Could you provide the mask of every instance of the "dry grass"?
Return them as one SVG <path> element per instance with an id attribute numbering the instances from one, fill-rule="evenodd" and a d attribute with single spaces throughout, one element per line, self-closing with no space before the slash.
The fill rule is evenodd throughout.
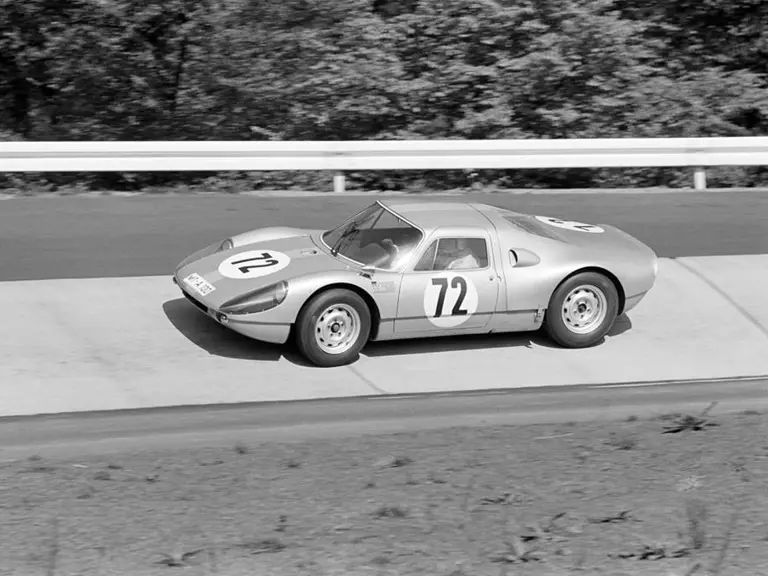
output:
<path id="1" fill-rule="evenodd" d="M 0 465 L 0 572 L 3 576 L 160 575 L 309 575 L 548 576 L 583 574 L 601 576 L 768 576 L 768 419 L 758 413 L 718 416 L 705 413 L 644 421 L 635 418 L 619 423 L 460 429 L 293 444 L 238 445 L 228 450 L 185 450 L 137 454 L 112 454 L 107 460 L 53 461 L 37 459 Z"/>

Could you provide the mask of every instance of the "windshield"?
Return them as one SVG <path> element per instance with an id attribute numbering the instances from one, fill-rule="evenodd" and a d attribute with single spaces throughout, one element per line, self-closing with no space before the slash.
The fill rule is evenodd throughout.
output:
<path id="1" fill-rule="evenodd" d="M 351 220 L 322 234 L 322 239 L 334 252 L 361 264 L 388 270 L 396 269 L 405 263 L 421 240 L 423 235 L 419 230 L 398 217 L 378 204 L 374 204 L 365 209 Z"/>

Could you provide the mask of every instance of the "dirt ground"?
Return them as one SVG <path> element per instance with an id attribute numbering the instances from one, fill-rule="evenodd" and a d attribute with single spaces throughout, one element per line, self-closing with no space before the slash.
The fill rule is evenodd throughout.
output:
<path id="1" fill-rule="evenodd" d="M 609 576 L 712 574 L 739 576 L 768 575 L 768 417 L 757 413 L 718 415 L 716 410 L 698 420 L 679 417 L 614 423 L 467 428 L 294 444 L 236 445 L 227 450 L 180 449 L 68 461 L 34 458 L 0 465 L 0 575 L 218 575 L 238 576 L 359 575 L 495 576 L 579 574 Z M 686 429 L 674 433 L 666 427 L 679 425 Z"/>

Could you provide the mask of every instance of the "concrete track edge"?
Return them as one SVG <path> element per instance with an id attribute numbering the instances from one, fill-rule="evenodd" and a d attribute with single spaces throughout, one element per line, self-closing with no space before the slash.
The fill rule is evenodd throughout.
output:
<path id="1" fill-rule="evenodd" d="M 581 350 L 557 349 L 534 334 L 524 334 L 373 344 L 352 367 L 321 370 L 306 365 L 284 348 L 264 346 L 233 334 L 193 309 L 180 295 L 167 277 L 0 282 L 0 298 L 15 305 L 6 311 L 5 324 L 14 328 L 0 333 L 0 417 L 194 405 L 268 403 L 313 399 L 406 397 L 427 394 L 479 394 L 518 388 L 544 390 L 585 387 L 658 387 L 686 381 L 711 382 L 758 378 L 768 374 L 768 312 L 756 287 L 768 284 L 768 255 L 662 259 L 658 283 L 643 303 L 618 322 L 615 331 L 598 347 Z"/>
<path id="2" fill-rule="evenodd" d="M 432 394 L 390 397 L 362 398 L 312 400 L 264 404 L 197 406 L 0 418 L 0 462 L 32 456 L 55 457 L 128 451 L 134 452 L 201 447 L 231 447 L 241 442 L 251 445 L 270 441 L 299 442 L 374 434 L 404 434 L 441 428 L 621 421 L 633 418 L 648 419 L 678 413 L 698 414 L 706 408 L 713 419 L 725 413 L 765 411 L 768 407 L 768 396 L 764 393 L 768 378 L 724 382 L 704 381 L 666 384 L 658 388 L 636 387 L 603 388 L 591 386 L 542 390 L 518 389 L 482 393 Z"/>

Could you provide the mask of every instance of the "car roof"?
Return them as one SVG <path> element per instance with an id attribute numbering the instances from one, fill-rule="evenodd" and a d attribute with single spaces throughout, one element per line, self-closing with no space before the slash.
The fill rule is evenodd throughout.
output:
<path id="1" fill-rule="evenodd" d="M 491 224 L 488 219 L 470 203 L 458 201 L 435 202 L 411 201 L 398 199 L 394 200 L 378 200 L 383 205 L 412 223 L 426 231 L 445 226 L 467 227 L 474 226 L 485 228 L 489 228 Z"/>

